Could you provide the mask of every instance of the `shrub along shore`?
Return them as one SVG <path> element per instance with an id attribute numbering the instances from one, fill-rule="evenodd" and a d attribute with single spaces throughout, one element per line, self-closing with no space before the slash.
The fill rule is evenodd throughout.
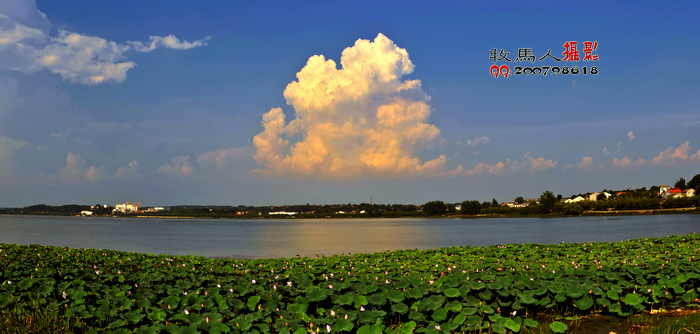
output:
<path id="1" fill-rule="evenodd" d="M 524 331 L 546 322 L 554 333 L 566 331 L 564 320 L 599 314 L 621 317 L 696 304 L 700 279 L 698 234 L 660 238 L 647 238 L 610 243 L 559 244 L 518 244 L 483 247 L 454 247 L 429 250 L 402 250 L 382 253 L 248 260 L 142 254 L 108 250 L 63 248 L 51 246 L 0 244 L 0 309 L 5 323 L 17 311 L 31 308 L 49 310 L 74 332 L 193 333 L 198 332 L 223 333 L 444 333 L 486 330 L 499 333 Z"/>

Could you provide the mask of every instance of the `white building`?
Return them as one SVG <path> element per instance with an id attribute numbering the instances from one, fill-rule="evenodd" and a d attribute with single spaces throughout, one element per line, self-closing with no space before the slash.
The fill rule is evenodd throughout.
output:
<path id="1" fill-rule="evenodd" d="M 139 211 L 139 207 L 140 203 L 134 202 L 126 202 L 123 204 L 117 204 L 113 210 L 113 212 L 130 213 Z"/>
<path id="2" fill-rule="evenodd" d="M 695 196 L 695 190 L 691 188 L 687 188 L 689 189 L 686 189 L 681 192 L 682 196 L 686 197 L 690 197 Z"/>
<path id="3" fill-rule="evenodd" d="M 281 211 L 279 212 L 269 212 L 270 215 L 295 215 L 298 213 L 296 212 L 289 212 Z"/>
<path id="4" fill-rule="evenodd" d="M 575 202 L 585 201 L 585 198 L 581 196 L 578 196 L 572 199 L 568 199 L 563 202 L 567 203 L 577 203 Z"/>
<path id="5" fill-rule="evenodd" d="M 589 200 L 592 201 L 597 201 L 597 196 L 601 193 L 597 192 L 595 192 L 589 196 Z M 606 192 L 603 192 L 602 195 L 603 193 L 606 197 L 607 200 L 608 198 L 612 195 Z"/>

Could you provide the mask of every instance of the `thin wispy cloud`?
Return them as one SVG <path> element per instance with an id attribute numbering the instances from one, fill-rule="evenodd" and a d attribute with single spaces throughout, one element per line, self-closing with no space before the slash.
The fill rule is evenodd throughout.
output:
<path id="1" fill-rule="evenodd" d="M 484 144 L 489 143 L 490 139 L 485 136 L 481 136 L 483 137 L 477 137 L 473 140 L 467 140 L 466 145 L 471 146 L 473 149 L 473 155 L 477 155 L 481 154 L 477 151 L 476 147 L 480 145 L 480 144 Z"/>

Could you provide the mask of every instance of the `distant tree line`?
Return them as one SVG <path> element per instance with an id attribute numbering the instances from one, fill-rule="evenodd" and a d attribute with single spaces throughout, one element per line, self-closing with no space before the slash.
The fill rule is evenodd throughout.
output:
<path id="1" fill-rule="evenodd" d="M 44 214 L 49 215 L 78 215 L 83 211 L 92 211 L 94 215 L 106 215 L 111 214 L 112 208 L 110 207 L 105 208 L 99 204 L 95 205 L 93 209 L 88 205 L 80 205 L 74 204 L 54 206 L 39 204 L 21 208 L 14 208 L 0 209 L 0 214 L 25 214 L 40 215 Z"/>

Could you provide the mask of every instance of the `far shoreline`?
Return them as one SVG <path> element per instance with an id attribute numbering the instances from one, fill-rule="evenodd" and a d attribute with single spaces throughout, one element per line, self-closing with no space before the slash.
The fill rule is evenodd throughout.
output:
<path id="1" fill-rule="evenodd" d="M 298 216 L 294 215 L 285 216 L 273 215 L 248 215 L 215 217 L 209 216 L 198 216 L 140 215 L 139 214 L 129 215 L 118 215 L 84 216 L 72 214 L 30 213 L 4 213 L 0 215 L 5 216 L 43 216 L 66 217 L 80 217 L 89 218 L 93 217 L 116 218 L 135 218 L 158 219 L 228 219 L 245 220 L 264 219 L 273 220 L 308 219 L 402 219 L 413 218 L 428 219 L 445 218 L 478 219 L 501 218 L 544 218 L 577 217 L 624 216 L 649 215 L 682 214 L 693 214 L 700 213 L 700 208 L 694 207 L 687 207 L 683 208 L 653 209 L 626 210 L 586 211 L 579 215 L 565 215 L 556 213 L 544 214 L 522 214 L 518 213 L 506 214 L 485 214 L 469 215 L 449 214 L 438 216 L 420 216 L 414 215 L 383 217 L 375 217 L 348 215 L 303 216 L 303 214 Z"/>

